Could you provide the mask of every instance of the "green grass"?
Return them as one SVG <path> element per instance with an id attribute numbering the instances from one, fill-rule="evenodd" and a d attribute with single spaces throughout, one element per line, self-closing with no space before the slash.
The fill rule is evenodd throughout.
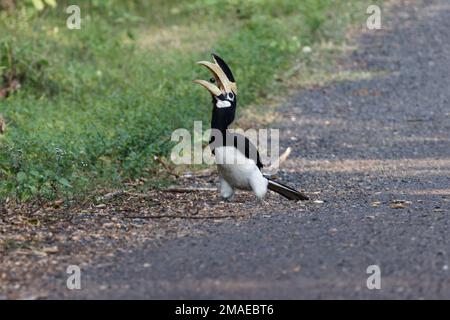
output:
<path id="1" fill-rule="evenodd" d="M 218 53 L 230 64 L 237 79 L 239 90 L 239 109 L 256 102 L 280 87 L 274 79 L 292 66 L 293 58 L 301 59 L 303 46 L 310 46 L 323 41 L 342 42 L 348 24 L 363 21 L 368 3 L 363 0 L 346 1 L 330 0 L 255 0 L 135 1 L 91 1 L 81 2 L 82 30 L 70 30 L 66 28 L 66 2 L 59 0 L 57 9 L 47 9 L 38 13 L 30 8 L 19 9 L 14 12 L 0 12 L 0 73 L 8 74 L 14 67 L 16 74 L 23 76 L 21 89 L 6 99 L 0 100 L 0 113 L 7 121 L 7 132 L 0 137 L 0 201 L 7 196 L 25 201 L 36 198 L 50 199 L 83 195 L 99 187 L 111 188 L 131 179 L 142 177 L 156 184 L 160 179 L 153 172 L 155 155 L 166 156 L 171 150 L 170 135 L 178 127 L 191 128 L 195 119 L 209 122 L 211 106 L 205 90 L 191 83 L 193 79 L 210 77 L 208 72 L 194 63 L 199 60 L 209 59 L 211 50 Z"/>

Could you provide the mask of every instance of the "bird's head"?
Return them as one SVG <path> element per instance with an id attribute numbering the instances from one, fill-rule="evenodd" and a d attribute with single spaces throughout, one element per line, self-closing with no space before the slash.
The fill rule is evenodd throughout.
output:
<path id="1" fill-rule="evenodd" d="M 237 88 L 234 77 L 228 65 L 218 56 L 212 53 L 213 61 L 215 62 L 203 61 L 198 62 L 198 64 L 202 65 L 209 69 L 213 76 L 209 82 L 204 80 L 194 80 L 195 83 L 199 84 L 208 90 L 212 96 L 213 100 L 213 111 L 212 128 L 221 128 L 225 126 L 225 128 L 234 121 L 237 99 Z"/>

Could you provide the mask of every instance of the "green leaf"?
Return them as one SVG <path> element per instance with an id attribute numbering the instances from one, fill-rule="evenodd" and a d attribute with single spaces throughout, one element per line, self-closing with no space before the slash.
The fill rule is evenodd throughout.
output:
<path id="1" fill-rule="evenodd" d="M 40 178 L 41 176 L 41 175 L 38 171 L 32 170 L 31 169 L 30 173 L 33 177 L 37 177 Z"/>
<path id="2" fill-rule="evenodd" d="M 43 4 L 42 0 L 32 0 L 32 2 L 35 8 L 39 11 L 43 10 L 44 8 L 44 2 Z"/>
<path id="3" fill-rule="evenodd" d="M 67 179 L 63 178 L 57 178 L 57 181 L 62 185 L 66 187 L 70 188 L 72 187 Z"/>
<path id="4" fill-rule="evenodd" d="M 49 64 L 48 60 L 44 59 L 41 59 L 36 63 L 40 66 L 49 66 Z"/>
<path id="5" fill-rule="evenodd" d="M 46 4 L 47 4 L 53 8 L 55 8 L 57 5 L 56 0 L 44 0 Z"/>
<path id="6" fill-rule="evenodd" d="M 18 172 L 16 178 L 19 183 L 20 183 L 24 182 L 27 178 L 27 175 L 23 172 Z"/>

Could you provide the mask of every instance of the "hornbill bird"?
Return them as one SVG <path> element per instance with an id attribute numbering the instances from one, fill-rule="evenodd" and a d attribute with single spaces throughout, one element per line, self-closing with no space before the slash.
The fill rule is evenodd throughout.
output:
<path id="1" fill-rule="evenodd" d="M 194 82 L 201 85 L 211 93 L 213 106 L 211 125 L 212 132 L 209 145 L 217 163 L 220 182 L 220 195 L 226 200 L 231 200 L 236 189 L 252 190 L 258 199 L 264 199 L 268 189 L 276 192 L 290 200 L 308 200 L 307 196 L 290 187 L 273 180 L 262 173 L 262 164 L 258 150 L 247 137 L 228 131 L 229 125 L 234 121 L 237 103 L 237 86 L 230 68 L 219 56 L 212 54 L 213 62 L 201 61 L 197 63 L 206 67 L 212 72 L 213 76 L 209 82 L 204 80 L 194 80 Z"/>

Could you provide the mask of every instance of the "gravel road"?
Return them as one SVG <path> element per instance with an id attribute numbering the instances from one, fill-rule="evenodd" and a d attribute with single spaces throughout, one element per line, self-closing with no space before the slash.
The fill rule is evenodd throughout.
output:
<path id="1" fill-rule="evenodd" d="M 337 72 L 371 75 L 364 78 L 336 82 L 299 92 L 280 109 L 283 146 L 291 146 L 295 150 L 283 168 L 282 179 L 305 189 L 314 200 L 300 204 L 286 204 L 274 195 L 269 197 L 281 205 L 259 205 L 245 219 L 208 220 L 196 222 L 195 232 L 171 239 L 143 242 L 129 248 L 123 248 L 113 256 L 98 258 L 83 267 L 81 291 L 54 290 L 48 294 L 49 298 L 227 299 L 248 298 L 258 299 L 399 298 L 450 298 L 450 80 L 450 2 L 446 0 L 430 0 L 419 6 L 407 4 L 395 7 L 389 17 L 383 17 L 383 29 L 379 31 L 364 31 L 357 41 L 358 49 L 343 60 Z M 366 285 L 369 265 L 378 265 L 381 271 L 381 289 L 369 290 Z M 60 274 L 51 281 L 65 281 L 65 274 Z"/>

